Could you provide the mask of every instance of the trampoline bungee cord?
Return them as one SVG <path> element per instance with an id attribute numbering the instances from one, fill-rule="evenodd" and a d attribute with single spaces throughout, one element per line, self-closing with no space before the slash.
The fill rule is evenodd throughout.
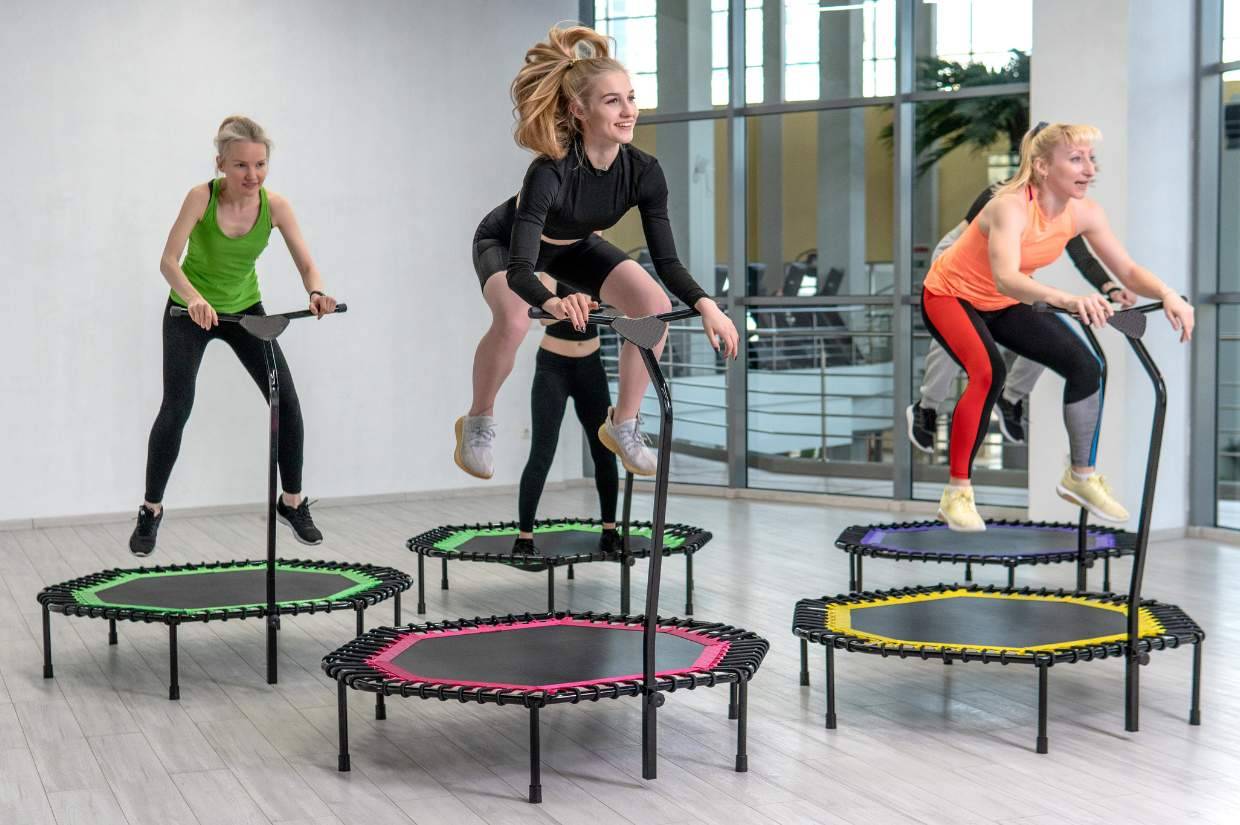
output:
<path id="1" fill-rule="evenodd" d="M 36 596 L 42 607 L 44 679 L 54 676 L 51 649 L 50 612 L 109 620 L 108 644 L 117 644 L 117 620 L 164 623 L 169 631 L 169 699 L 180 698 L 177 631 L 179 624 L 260 617 L 266 621 L 266 682 L 274 685 L 278 679 L 277 642 L 281 616 L 349 609 L 357 613 L 357 635 L 363 633 L 366 608 L 392 597 L 397 624 L 400 620 L 400 593 L 413 585 L 409 576 L 392 568 L 352 563 L 281 559 L 276 556 L 276 511 L 279 422 L 279 384 L 274 342 L 293 321 L 314 316 L 309 309 L 272 315 L 218 314 L 219 323 L 234 323 L 262 342 L 266 368 L 270 428 L 265 559 L 132 568 L 108 570 L 47 587 Z M 188 309 L 175 305 L 168 310 L 173 317 L 188 316 Z M 333 313 L 347 312 L 347 304 L 338 304 Z"/>
<path id="2" fill-rule="evenodd" d="M 1091 593 L 1084 588 L 1083 537 L 1078 548 L 1078 589 L 1062 590 L 943 584 L 800 600 L 794 609 L 793 630 L 801 645 L 801 685 L 809 685 L 808 642 L 825 645 L 826 728 L 836 728 L 835 651 L 868 653 L 893 658 L 1034 665 L 1038 673 L 1038 732 L 1035 747 L 1038 753 L 1047 753 L 1048 678 L 1051 665 L 1122 657 L 1125 664 L 1124 730 L 1134 732 L 1139 729 L 1140 667 L 1149 663 L 1151 651 L 1193 645 L 1189 725 L 1200 725 L 1200 685 L 1204 632 L 1181 608 L 1141 597 L 1167 403 L 1166 386 L 1155 362 L 1140 339 L 1145 330 L 1145 314 L 1162 308 L 1161 301 L 1115 314 L 1115 328 L 1123 333 L 1153 386 L 1155 400 L 1137 530 L 1132 543 L 1133 564 L 1127 594 Z M 1077 536 L 1086 537 L 1085 516 L 1082 512 Z M 1041 303 L 1034 308 L 1042 312 L 1060 311 Z M 1084 333 L 1101 355 L 1090 329 Z M 1057 529 L 1071 529 L 1072 525 L 1053 525 Z"/>
<path id="3" fill-rule="evenodd" d="M 529 710 L 529 803 L 541 802 L 539 712 L 543 707 L 633 696 L 641 700 L 642 777 L 657 778 L 657 710 L 664 702 L 663 692 L 727 684 L 730 688 L 729 717 L 738 720 L 735 771 L 747 771 L 747 689 L 770 645 L 752 632 L 721 624 L 658 616 L 661 568 L 664 551 L 673 415 L 669 388 L 652 350 L 663 338 L 669 322 L 698 314 L 690 308 L 640 319 L 591 313 L 587 322 L 611 327 L 620 338 L 638 347 L 658 398 L 661 417 L 644 615 L 557 612 L 513 614 L 372 630 L 324 657 L 323 669 L 338 685 L 339 771 L 350 771 L 347 716 L 349 688 L 374 693 L 376 719 L 386 717 L 385 698 L 392 695 L 499 706 L 516 705 Z M 531 318 L 548 317 L 541 310 L 531 309 Z"/>

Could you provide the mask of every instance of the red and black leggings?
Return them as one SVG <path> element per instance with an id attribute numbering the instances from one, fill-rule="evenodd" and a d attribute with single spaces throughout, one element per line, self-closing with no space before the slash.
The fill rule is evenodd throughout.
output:
<path id="1" fill-rule="evenodd" d="M 953 412 L 949 452 L 951 477 L 962 479 L 971 478 L 973 461 L 987 432 L 991 411 L 1006 379 L 1006 366 L 996 343 L 1047 367 L 1065 379 L 1064 411 L 1074 466 L 1093 466 L 1101 408 L 1101 365 L 1086 343 L 1053 313 L 1037 313 L 1029 305 L 1019 304 L 995 311 L 980 311 L 960 298 L 939 295 L 923 290 L 922 313 L 928 331 L 967 373 L 968 383 Z"/>

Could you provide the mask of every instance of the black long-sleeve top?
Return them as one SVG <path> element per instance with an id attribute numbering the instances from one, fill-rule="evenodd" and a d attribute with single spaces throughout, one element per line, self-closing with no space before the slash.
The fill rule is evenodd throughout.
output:
<path id="1" fill-rule="evenodd" d="M 638 207 L 647 244 L 657 276 L 682 303 L 691 307 L 706 294 L 678 259 L 667 211 L 668 192 L 665 177 L 655 157 L 631 146 L 622 146 L 610 168 L 601 172 L 590 165 L 583 147 L 577 142 L 560 161 L 541 156 L 532 162 L 527 172 L 517 204 L 510 243 L 507 276 L 509 287 L 532 306 L 539 307 L 554 295 L 537 279 L 534 268 L 539 255 L 541 235 L 554 240 L 580 240 L 592 233 L 612 227 L 634 206 Z"/>
<path id="2" fill-rule="evenodd" d="M 1108 282 L 1112 280 L 1108 272 L 1092 253 L 1081 235 L 1077 235 L 1067 242 L 1066 249 L 1073 263 L 1080 273 L 1101 292 Z M 995 187 L 987 187 L 979 195 L 968 210 L 965 220 L 966 223 L 971 223 L 993 197 Z"/>

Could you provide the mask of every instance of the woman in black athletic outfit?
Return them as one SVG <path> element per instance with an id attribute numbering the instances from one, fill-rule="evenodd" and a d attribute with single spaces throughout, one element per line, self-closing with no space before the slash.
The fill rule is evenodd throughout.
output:
<path id="1" fill-rule="evenodd" d="M 602 524 L 600 547 L 605 552 L 619 552 L 621 540 L 615 524 L 618 478 L 615 457 L 599 440 L 598 430 L 606 418 L 610 402 L 610 389 L 601 356 L 598 330 L 591 325 L 581 332 L 568 321 L 559 321 L 546 326 L 537 356 L 537 364 L 531 391 L 532 424 L 530 454 L 521 478 L 519 493 L 519 536 L 514 545 L 514 553 L 535 553 L 533 527 L 541 495 L 557 449 L 560 430 L 568 399 L 572 398 L 577 418 L 583 426 L 593 460 Z M 556 296 L 564 299 L 573 293 L 562 284 L 556 284 Z"/>
<path id="2" fill-rule="evenodd" d="M 473 401 L 468 414 L 457 420 L 455 462 L 469 474 L 488 479 L 493 472 L 494 398 L 513 366 L 516 351 L 529 327 L 526 305 L 537 307 L 583 331 L 592 298 L 602 299 L 633 318 L 669 310 L 671 304 L 659 286 L 638 264 L 594 232 L 610 228 L 634 205 L 640 210 L 644 233 L 659 279 L 681 302 L 698 310 L 708 339 L 724 356 L 735 357 L 738 336 L 734 326 L 694 280 L 678 259 L 667 213 L 667 184 L 656 158 L 631 146 L 637 113 L 631 81 L 623 65 L 609 56 L 608 40 L 587 27 L 552 29 L 547 40 L 531 48 L 511 88 L 517 114 L 516 141 L 538 154 L 528 170 L 520 193 L 484 217 L 474 238 L 473 261 L 494 321 L 477 348 L 473 369 Z M 620 360 L 620 382 L 617 403 L 600 428 L 600 439 L 634 474 L 654 475 L 656 460 L 638 428 L 637 412 L 648 380 L 639 351 L 625 343 Z M 535 272 L 545 272 L 578 291 L 561 299 L 538 282 Z"/>

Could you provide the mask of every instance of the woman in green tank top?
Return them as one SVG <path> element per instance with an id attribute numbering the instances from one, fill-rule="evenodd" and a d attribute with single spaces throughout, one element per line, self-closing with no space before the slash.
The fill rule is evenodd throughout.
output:
<path id="1" fill-rule="evenodd" d="M 225 119 L 216 134 L 217 168 L 222 176 L 191 189 L 170 232 L 160 262 L 160 271 L 172 289 L 163 314 L 163 400 L 149 439 L 145 497 L 130 542 L 131 553 L 144 557 L 153 552 L 163 514 L 162 499 L 193 404 L 196 376 L 207 344 L 218 337 L 231 347 L 267 399 L 267 379 L 262 344 L 235 324 L 219 325 L 217 313 L 264 314 L 255 265 L 273 230 L 279 228 L 308 293 L 310 310 L 318 316 L 335 311 L 336 300 L 324 292 L 323 283 L 287 199 L 263 188 L 271 143 L 260 126 L 247 117 L 235 116 Z M 299 542 L 318 545 L 323 537 L 311 518 L 308 501 L 302 496 L 301 479 L 304 433 L 297 393 L 281 349 L 276 342 L 280 408 L 279 466 L 283 493 L 276 506 L 279 519 L 290 526 Z M 188 308 L 189 316 L 171 317 L 167 308 L 175 304 Z"/>

